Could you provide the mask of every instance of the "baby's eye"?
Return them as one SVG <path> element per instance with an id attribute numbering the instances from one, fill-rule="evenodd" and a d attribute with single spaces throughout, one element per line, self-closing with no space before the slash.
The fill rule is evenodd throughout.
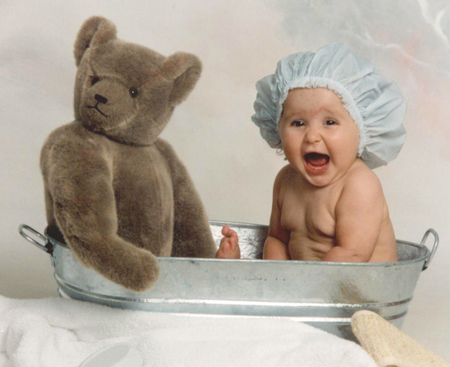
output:
<path id="1" fill-rule="evenodd" d="M 304 126 L 306 124 L 302 121 L 300 120 L 297 120 L 293 121 L 292 125 L 296 127 Z"/>
<path id="2" fill-rule="evenodd" d="M 329 126 L 338 124 L 334 121 L 332 120 L 327 120 L 325 123 L 325 125 Z"/>

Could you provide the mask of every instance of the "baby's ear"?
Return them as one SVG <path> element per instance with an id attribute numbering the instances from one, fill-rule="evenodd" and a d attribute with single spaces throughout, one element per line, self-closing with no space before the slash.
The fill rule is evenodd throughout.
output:
<path id="1" fill-rule="evenodd" d="M 173 81 L 173 89 L 171 94 L 169 103 L 173 106 L 176 106 L 186 99 L 196 84 L 200 76 L 202 68 L 202 65 L 197 56 L 186 53 L 178 52 L 168 57 L 163 63 L 161 69 L 162 72 L 165 77 Z"/>
<path id="2" fill-rule="evenodd" d="M 87 49 L 93 46 L 104 43 L 116 38 L 116 27 L 112 22 L 105 18 L 97 16 L 93 16 L 85 21 L 79 31 L 75 42 L 74 53 L 76 63 L 77 67 L 80 64 L 81 60 Z"/>

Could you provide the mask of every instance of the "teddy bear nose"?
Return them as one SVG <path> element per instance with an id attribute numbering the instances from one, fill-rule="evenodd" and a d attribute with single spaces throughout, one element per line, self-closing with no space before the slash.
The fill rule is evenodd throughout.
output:
<path id="1" fill-rule="evenodd" d="M 108 100 L 106 100 L 108 99 L 98 94 L 95 94 L 95 98 L 97 102 L 104 104 L 106 104 Z"/>

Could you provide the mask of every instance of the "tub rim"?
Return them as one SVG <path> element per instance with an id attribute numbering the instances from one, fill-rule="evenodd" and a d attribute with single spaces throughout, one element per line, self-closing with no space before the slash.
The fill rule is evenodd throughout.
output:
<path id="1" fill-rule="evenodd" d="M 369 262 L 365 263 L 345 262 L 312 261 L 294 260 L 287 261 L 283 260 L 244 259 L 227 259 L 205 258 L 171 257 L 157 257 L 158 261 L 164 261 L 168 259 L 171 261 L 180 261 L 213 262 L 242 262 L 259 264 L 260 263 L 277 263 L 297 265 L 316 265 L 321 264 L 330 266 L 334 266 L 371 267 L 387 267 L 411 264 L 424 261 L 422 271 L 428 268 L 437 250 L 439 243 L 439 234 L 431 228 L 426 231 L 421 240 L 420 244 L 408 241 L 396 239 L 396 243 L 415 247 L 421 250 L 425 250 L 425 254 L 415 259 L 392 262 Z M 68 245 L 57 240 L 48 234 L 49 226 L 45 227 L 43 235 L 33 228 L 25 224 L 19 225 L 19 232 L 21 236 L 34 245 L 52 256 L 54 247 L 59 246 L 70 249 Z M 236 226 L 249 229 L 260 228 L 268 229 L 268 225 L 238 222 L 210 220 L 210 225 L 219 226 L 227 225 L 231 227 Z M 431 251 L 425 244 L 430 234 L 434 236 L 434 241 Z M 30 236 L 27 232 L 31 232 L 37 239 Z"/>

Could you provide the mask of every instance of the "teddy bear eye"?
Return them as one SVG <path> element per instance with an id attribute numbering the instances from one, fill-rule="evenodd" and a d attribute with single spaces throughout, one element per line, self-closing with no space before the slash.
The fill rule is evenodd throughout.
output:
<path id="1" fill-rule="evenodd" d="M 137 88 L 133 87 L 131 88 L 130 88 L 129 92 L 132 98 L 136 98 L 138 96 L 138 92 Z"/>
<path id="2" fill-rule="evenodd" d="M 91 85 L 93 85 L 100 81 L 100 78 L 95 76 L 94 76 L 92 77 L 91 78 Z"/>

